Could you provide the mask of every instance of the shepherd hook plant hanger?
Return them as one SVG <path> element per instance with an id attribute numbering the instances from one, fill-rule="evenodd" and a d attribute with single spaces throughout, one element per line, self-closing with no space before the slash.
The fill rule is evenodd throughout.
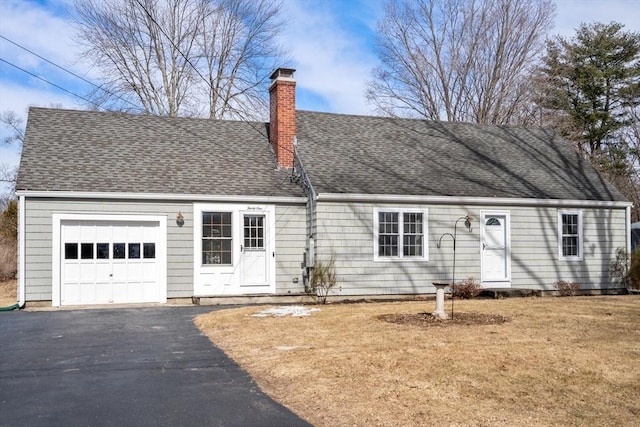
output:
<path id="1" fill-rule="evenodd" d="M 467 215 L 460 217 L 455 221 L 454 226 L 454 233 L 445 233 L 441 235 L 437 244 L 437 248 L 440 249 L 442 240 L 445 236 L 451 237 L 453 241 L 453 266 L 451 288 L 452 288 L 451 295 L 451 300 L 452 304 L 451 315 L 452 321 L 454 317 L 454 310 L 455 288 L 455 277 L 456 255 L 457 226 L 458 222 L 465 219 L 464 225 L 470 233 L 472 230 L 471 226 L 471 222 L 474 218 L 468 214 Z"/>

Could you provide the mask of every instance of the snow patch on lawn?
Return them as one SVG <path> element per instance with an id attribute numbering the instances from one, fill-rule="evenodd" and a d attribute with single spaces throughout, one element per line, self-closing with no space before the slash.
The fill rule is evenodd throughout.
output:
<path id="1" fill-rule="evenodd" d="M 251 315 L 253 317 L 281 317 L 286 316 L 299 317 L 308 316 L 312 314 L 310 313 L 321 311 L 317 308 L 308 308 L 301 306 L 283 306 L 263 310 Z"/>

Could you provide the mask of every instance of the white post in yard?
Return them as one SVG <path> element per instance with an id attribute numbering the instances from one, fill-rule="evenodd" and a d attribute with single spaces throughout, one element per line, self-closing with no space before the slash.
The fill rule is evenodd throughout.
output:
<path id="1" fill-rule="evenodd" d="M 432 316 L 437 317 L 441 319 L 446 319 L 449 317 L 445 311 L 444 297 L 445 293 L 445 288 L 450 285 L 447 283 L 432 283 L 435 288 L 436 286 L 436 306 L 435 310 L 432 314 Z"/>

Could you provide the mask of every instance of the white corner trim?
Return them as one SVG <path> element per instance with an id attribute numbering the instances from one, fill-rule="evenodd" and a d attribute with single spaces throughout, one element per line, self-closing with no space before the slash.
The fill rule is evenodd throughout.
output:
<path id="1" fill-rule="evenodd" d="M 631 242 L 631 206 L 627 206 L 625 214 L 626 234 L 626 253 L 630 253 L 632 249 Z"/>
<path id="2" fill-rule="evenodd" d="M 26 250 L 25 246 L 26 242 L 26 234 L 25 236 L 26 225 L 25 196 L 19 196 L 19 223 L 18 232 L 19 238 L 18 271 L 19 278 L 18 287 L 18 303 L 20 307 L 24 306 L 26 298 L 26 279 L 25 275 L 26 265 L 26 260 L 25 258 Z"/>
<path id="3" fill-rule="evenodd" d="M 360 194 L 321 193 L 317 195 L 318 202 L 360 202 L 383 203 L 417 203 L 465 205 L 506 206 L 539 206 L 562 207 L 591 207 L 626 208 L 633 205 L 629 202 L 613 201 L 546 199 L 512 198 L 437 196 L 428 196 L 408 195 Z"/>
<path id="4" fill-rule="evenodd" d="M 58 198 L 81 199 L 109 199 L 132 200 L 162 200 L 200 202 L 218 202 L 241 203 L 283 203 L 306 204 L 306 197 L 265 196 L 219 195 L 183 194 L 159 193 L 130 193 L 108 192 L 85 192 L 63 191 L 42 191 L 20 190 L 15 193 L 20 196 L 34 198 Z"/>
<path id="5" fill-rule="evenodd" d="M 61 305 L 61 226 L 62 221 L 69 220 L 96 221 L 122 221 L 157 222 L 160 229 L 160 236 L 157 242 L 156 252 L 160 261 L 160 266 L 163 270 L 163 274 L 159 274 L 158 281 L 161 290 L 160 299 L 156 302 L 163 303 L 167 302 L 167 215 L 107 214 L 73 213 L 52 213 L 52 306 L 57 307 Z"/>

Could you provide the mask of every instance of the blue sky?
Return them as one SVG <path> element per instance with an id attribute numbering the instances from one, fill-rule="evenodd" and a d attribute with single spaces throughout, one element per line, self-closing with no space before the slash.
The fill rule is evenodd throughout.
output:
<path id="1" fill-rule="evenodd" d="M 293 64 L 283 64 L 297 69 L 297 105 L 299 109 L 356 114 L 370 114 L 371 108 L 364 99 L 365 86 L 371 70 L 376 65 L 375 44 L 375 25 L 383 10 L 383 0 L 283 0 L 283 10 L 289 20 L 281 41 L 289 51 Z M 92 81 L 97 81 L 99 76 L 96 70 L 77 57 L 78 48 L 72 40 L 72 28 L 66 10 L 72 0 L 0 0 L 0 35 L 16 42 L 52 61 Z M 0 111 L 13 110 L 26 119 L 27 108 L 32 105 L 42 106 L 59 105 L 65 108 L 83 108 L 82 101 L 0 61 Z M 557 0 L 556 26 L 553 33 L 571 36 L 581 22 L 622 22 L 627 30 L 640 31 L 640 0 Z M 0 57 L 78 94 L 86 94 L 89 86 L 0 38 Z M 0 148 L 0 163 L 17 164 L 19 154 L 17 148 Z M 7 134 L 4 129 L 0 129 L 0 137 Z"/>

